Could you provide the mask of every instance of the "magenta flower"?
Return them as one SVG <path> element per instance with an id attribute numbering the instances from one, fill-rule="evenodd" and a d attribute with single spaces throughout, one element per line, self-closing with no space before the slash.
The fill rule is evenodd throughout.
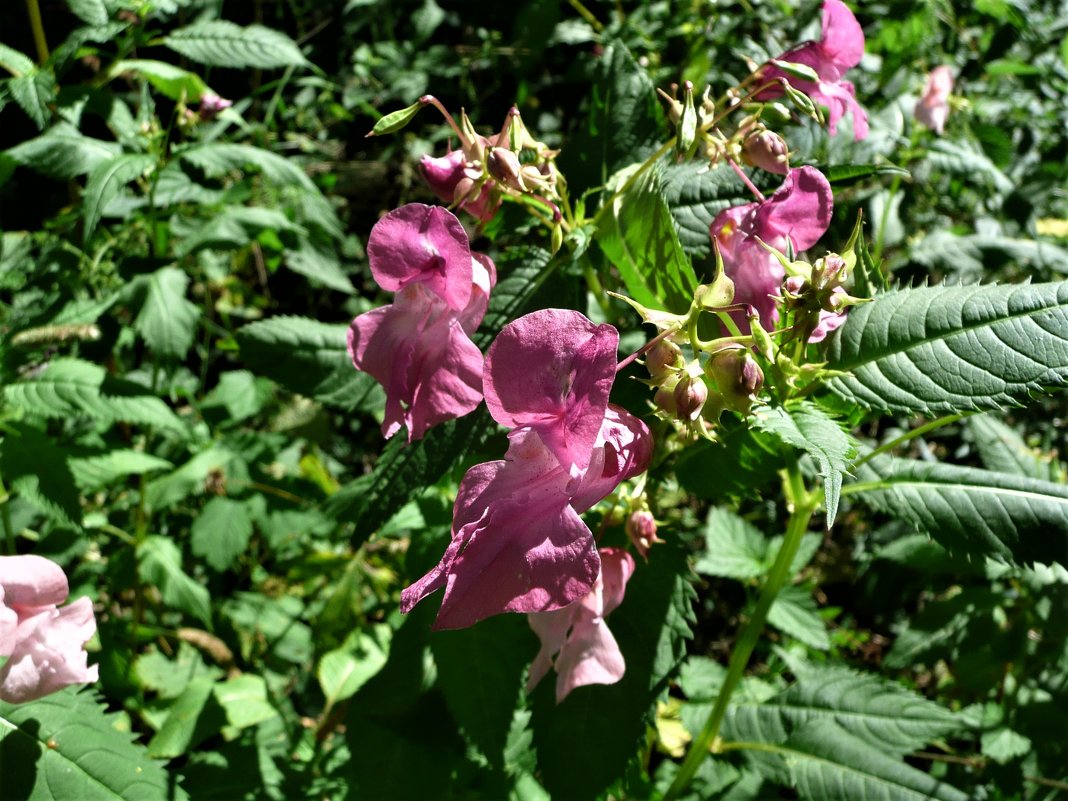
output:
<path id="1" fill-rule="evenodd" d="M 948 100 L 954 85 L 952 70 L 946 64 L 933 68 L 927 77 L 923 94 L 914 109 L 914 116 L 919 122 L 939 135 L 943 133 L 945 122 L 949 113 L 949 107 Z"/>
<path id="2" fill-rule="evenodd" d="M 624 658 L 604 619 L 623 601 L 626 584 L 635 569 L 634 558 L 621 549 L 605 548 L 599 550 L 601 570 L 592 589 L 586 596 L 561 609 L 528 615 L 528 622 L 541 641 L 541 647 L 530 669 L 526 691 L 531 691 L 547 673 L 550 667 L 554 667 L 557 673 L 556 698 L 558 704 L 576 687 L 594 684 L 613 684 L 621 679 L 625 671 Z"/>
<path id="3" fill-rule="evenodd" d="M 592 534 L 579 515 L 611 493 L 620 482 L 645 470 L 651 455 L 650 433 L 643 423 L 625 411 L 607 404 L 614 373 L 618 333 L 610 326 L 596 326 L 578 312 L 549 309 L 532 313 L 507 325 L 487 354 L 483 378 L 489 410 L 497 421 L 512 428 L 506 459 L 472 466 L 461 483 L 454 508 L 452 541 L 438 565 L 401 593 L 401 608 L 405 613 L 440 587 L 446 590 L 434 628 L 461 628 L 498 613 L 547 611 L 563 607 L 590 593 L 601 567 Z"/>
<path id="4" fill-rule="evenodd" d="M 69 594 L 67 580 L 62 570 L 49 560 L 36 556 L 0 557 L 0 657 L 8 657 L 0 670 L 0 699 L 13 704 L 35 700 L 72 684 L 98 681 L 98 667 L 88 667 L 84 646 L 96 630 L 91 601 L 84 597 L 60 609 L 56 608 Z"/>
<path id="5" fill-rule="evenodd" d="M 828 109 L 828 130 L 832 135 L 836 133 L 838 121 L 847 113 L 852 112 L 855 139 L 859 141 L 867 137 L 868 131 L 867 115 L 855 99 L 855 90 L 852 82 L 842 79 L 842 74 L 859 63 L 864 53 L 865 39 L 862 29 L 850 9 L 840 0 L 823 0 L 822 34 L 820 42 L 806 42 L 782 54 L 776 60 L 801 64 L 811 68 L 818 76 L 818 82 L 808 81 L 791 76 L 773 64 L 765 65 L 762 75 L 764 82 L 785 78 L 793 87 Z M 771 100 L 784 94 L 780 85 L 759 92 L 757 100 Z"/>
<path id="6" fill-rule="evenodd" d="M 422 156 L 419 166 L 420 172 L 429 187 L 442 202 L 456 204 L 484 224 L 493 218 L 502 202 L 502 196 L 492 181 L 483 179 L 481 166 L 469 161 L 463 150 L 454 150 L 441 157 Z M 496 137 L 479 137 L 481 147 L 484 151 L 496 141 Z"/>
<path id="7" fill-rule="evenodd" d="M 373 227 L 367 249 L 372 275 L 382 288 L 396 293 L 395 302 L 354 318 L 348 334 L 348 351 L 356 368 L 373 376 L 386 389 L 387 399 L 382 431 L 388 439 L 403 425 L 407 428 L 409 442 L 420 439 L 429 427 L 471 412 L 482 399 L 482 354 L 469 338 L 483 318 L 496 277 L 494 264 L 487 256 L 471 253 L 466 233 L 457 219 L 444 208 L 411 203 L 389 213 Z"/>
<path id="8" fill-rule="evenodd" d="M 726 209 L 714 219 L 709 233 L 718 243 L 726 274 L 735 282 L 734 302 L 752 305 L 758 311 L 763 328 L 771 329 L 778 321 L 777 305 L 785 272 L 777 258 L 760 244 L 762 242 L 782 252 L 789 250 L 800 252 L 814 245 L 828 228 L 833 208 L 833 195 L 828 181 L 817 169 L 807 166 L 790 171 L 782 185 L 771 197 L 759 202 Z M 735 319 L 744 330 L 748 330 L 748 323 L 742 315 L 736 314 Z"/>
<path id="9" fill-rule="evenodd" d="M 199 103 L 199 110 L 201 119 L 205 121 L 213 120 L 220 112 L 233 106 L 233 101 L 222 97 L 215 93 L 210 91 L 206 91 L 200 96 Z"/>

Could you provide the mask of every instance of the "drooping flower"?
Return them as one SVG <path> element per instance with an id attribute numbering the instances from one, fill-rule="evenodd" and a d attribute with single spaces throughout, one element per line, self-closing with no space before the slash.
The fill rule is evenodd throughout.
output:
<path id="1" fill-rule="evenodd" d="M 446 204 L 456 204 L 481 222 L 488 222 L 496 213 L 502 202 L 502 196 L 492 181 L 485 180 L 481 163 L 471 152 L 472 148 L 484 158 L 485 151 L 496 144 L 497 136 L 485 137 L 476 134 L 472 139 L 474 146 L 451 151 L 442 157 L 422 156 L 419 166 L 420 172 L 430 189 Z"/>
<path id="2" fill-rule="evenodd" d="M 927 77 L 923 94 L 914 109 L 914 116 L 919 122 L 939 135 L 943 133 L 945 123 L 949 113 L 949 107 L 948 100 L 953 88 L 954 82 L 952 71 L 947 65 L 940 65 L 932 70 Z"/>
<path id="3" fill-rule="evenodd" d="M 758 311 L 762 326 L 770 330 L 778 320 L 777 302 L 785 274 L 782 264 L 760 242 L 783 252 L 791 249 L 798 252 L 813 246 L 828 229 L 833 209 L 833 195 L 829 182 L 816 168 L 806 166 L 790 171 L 782 185 L 772 196 L 762 201 L 726 209 L 715 218 L 710 229 L 711 236 L 718 243 L 726 274 L 735 284 L 734 302 L 752 305 Z M 744 330 L 749 327 L 744 315 L 736 314 L 735 319 Z"/>
<path id="4" fill-rule="evenodd" d="M 792 76 L 774 64 L 765 65 L 762 72 L 763 82 L 784 78 L 794 87 L 828 109 L 828 130 L 832 135 L 836 133 L 838 121 L 847 113 L 852 112 L 855 140 L 865 139 L 868 133 L 867 114 L 857 102 L 853 83 L 841 77 L 847 70 L 859 64 L 864 52 L 865 40 L 863 31 L 850 9 L 840 0 L 823 0 L 822 34 L 820 42 L 806 42 L 780 55 L 776 60 L 804 65 L 811 68 L 819 78 L 814 82 Z M 784 94 L 781 86 L 772 86 L 756 95 L 758 100 L 771 100 Z"/>
<path id="5" fill-rule="evenodd" d="M 601 570 L 590 593 L 566 607 L 553 611 L 530 614 L 527 620 L 541 641 L 541 647 L 530 669 L 527 685 L 528 693 L 536 686 L 553 666 L 557 672 L 556 699 L 559 704 L 574 688 L 592 684 L 613 684 L 621 679 L 625 671 L 624 658 L 614 637 L 604 619 L 623 601 L 626 585 L 635 568 L 634 557 L 621 549 L 603 548 L 599 551 Z"/>
<path id="6" fill-rule="evenodd" d="M 457 219 L 444 208 L 411 203 L 387 214 L 372 230 L 367 249 L 372 275 L 382 288 L 396 293 L 394 303 L 355 317 L 348 333 L 348 351 L 356 368 L 373 376 L 386 389 L 387 399 L 382 431 L 384 436 L 392 437 L 402 425 L 407 427 L 409 442 L 420 439 L 432 425 L 470 413 L 482 400 L 482 354 L 469 338 L 483 318 L 496 277 L 494 263 L 484 255 L 471 253 L 466 233 Z"/>
<path id="7" fill-rule="evenodd" d="M 84 645 L 94 634 L 96 627 L 90 600 L 84 597 L 62 608 L 57 608 L 69 595 L 67 579 L 61 568 L 40 556 L 0 557 L 0 657 L 8 657 L 0 670 L 0 699 L 10 703 L 21 703 L 34 700 L 73 684 L 97 681 L 98 666 L 88 667 Z"/>
<path id="8" fill-rule="evenodd" d="M 505 459 L 472 466 L 461 482 L 454 509 L 451 543 L 437 566 L 402 592 L 401 609 L 406 612 L 440 587 L 446 590 L 434 628 L 461 628 L 498 613 L 547 611 L 564 607 L 589 593 L 601 567 L 592 534 L 579 515 L 611 493 L 619 483 L 645 470 L 651 456 L 651 439 L 645 424 L 624 410 L 607 404 L 614 373 L 618 333 L 609 325 L 596 326 L 578 312 L 549 309 L 532 313 L 507 325 L 487 354 L 483 378 L 489 410 L 497 421 L 513 429 Z"/>

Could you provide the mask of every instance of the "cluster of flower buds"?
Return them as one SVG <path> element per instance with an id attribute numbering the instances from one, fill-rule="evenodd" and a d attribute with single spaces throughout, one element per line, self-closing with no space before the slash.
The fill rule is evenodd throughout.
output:
<path id="1" fill-rule="evenodd" d="M 657 534 L 658 530 L 658 524 L 653 515 L 643 501 L 641 506 L 633 509 L 628 516 L 625 526 L 626 532 L 635 548 L 644 559 L 648 560 L 648 553 L 653 544 L 664 542 Z"/>

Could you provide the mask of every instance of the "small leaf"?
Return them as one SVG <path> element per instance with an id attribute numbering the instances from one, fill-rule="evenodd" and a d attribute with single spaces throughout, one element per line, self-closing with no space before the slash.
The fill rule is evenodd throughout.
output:
<path id="1" fill-rule="evenodd" d="M 406 127 L 415 117 L 425 104 L 420 100 L 405 108 L 391 112 L 381 117 L 375 124 L 373 128 L 367 135 L 368 137 L 394 133 Z"/>
<path id="2" fill-rule="evenodd" d="M 278 716 L 279 712 L 271 703 L 266 682 L 262 676 L 247 673 L 230 678 L 224 682 L 214 684 L 213 691 L 215 699 L 224 711 L 228 725 L 237 729 L 252 727 Z"/>
<path id="3" fill-rule="evenodd" d="M 259 25 L 251 25 L 243 27 L 221 19 L 196 23 L 173 31 L 163 41 L 167 47 L 198 63 L 222 67 L 271 69 L 289 66 L 305 66 L 307 62 L 298 45 L 287 34 Z"/>
<path id="4" fill-rule="evenodd" d="M 163 599 L 168 606 L 197 618 L 206 625 L 211 626 L 211 598 L 207 589 L 183 571 L 180 549 L 168 538 L 154 535 L 146 538 L 138 547 L 138 570 L 141 580 L 157 586 Z"/>
<path id="5" fill-rule="evenodd" d="M 177 153 L 179 158 L 203 170 L 210 177 L 221 177 L 234 170 L 245 170 L 248 165 L 256 167 L 266 181 L 279 186 L 298 186 L 318 194 L 316 186 L 299 165 L 270 151 L 250 145 L 222 142 L 194 145 Z"/>
<path id="6" fill-rule="evenodd" d="M 1006 764 L 1033 751 L 1032 740 L 1006 727 L 1001 727 L 991 731 L 983 732 L 980 739 L 981 753 L 999 764 Z"/>
<path id="7" fill-rule="evenodd" d="M 107 204 L 117 197 L 121 188 L 131 181 L 143 175 L 155 166 L 155 159 L 151 156 L 143 154 L 124 154 L 98 164 L 89 174 L 83 198 L 84 231 L 83 236 L 87 242 L 99 222 Z"/>
<path id="8" fill-rule="evenodd" d="M 991 414 L 969 416 L 964 422 L 970 437 L 986 468 L 993 471 L 1012 474 L 1047 481 L 1057 481 L 1057 471 L 1052 456 L 1044 456 L 1034 449 L 1028 446 L 1017 431 Z"/>
<path id="9" fill-rule="evenodd" d="M 4 44 L 0 43 L 0 65 L 17 77 L 30 72 L 34 70 L 35 64 L 33 60 L 24 54 Z"/>
<path id="10" fill-rule="evenodd" d="M 12 78 L 6 83 L 11 95 L 41 131 L 45 128 L 51 116 L 50 105 L 54 102 L 56 94 L 55 80 L 50 71 L 34 68 L 21 75 Z"/>
<path id="11" fill-rule="evenodd" d="M 69 463 L 75 483 L 86 493 L 102 488 L 133 475 L 142 475 L 159 470 L 174 469 L 169 461 L 141 451 L 119 449 L 95 456 L 70 458 Z"/>
<path id="12" fill-rule="evenodd" d="M 191 530 L 191 545 L 194 555 L 201 557 L 215 570 L 221 572 L 227 570 L 238 556 L 245 552 L 252 533 L 252 520 L 247 504 L 224 497 L 214 497 L 208 501 L 192 523 Z"/>
<path id="13" fill-rule="evenodd" d="M 705 259 L 711 255 L 710 227 L 717 214 L 728 207 L 743 205 L 751 200 L 744 185 L 727 165 L 722 163 L 710 169 L 699 168 L 693 163 L 665 166 L 662 179 L 664 198 L 676 224 L 680 242 L 687 254 L 695 259 Z"/>
<path id="14" fill-rule="evenodd" d="M 717 507 L 710 510 L 705 528 L 705 551 L 699 556 L 695 568 L 698 572 L 707 575 L 739 579 L 755 578 L 765 575 L 769 567 L 767 560 L 767 540 L 763 534 L 746 520 L 722 508 Z"/>
<path id="15" fill-rule="evenodd" d="M 138 278 L 131 287 L 132 292 L 142 293 L 142 301 L 134 325 L 150 348 L 162 359 L 183 359 L 192 346 L 201 309 L 185 297 L 190 278 L 183 271 L 173 267 L 165 267 L 149 275 Z"/>
<path id="16" fill-rule="evenodd" d="M 87 25 L 101 26 L 106 24 L 110 18 L 105 0 L 67 0 L 67 4 L 71 11 Z"/>
<path id="17" fill-rule="evenodd" d="M 352 696 L 384 667 L 388 659 L 390 639 L 390 630 L 387 625 L 374 626 L 373 633 L 356 632 L 344 646 L 324 654 L 319 664 L 317 675 L 328 708 Z"/>
<path id="18" fill-rule="evenodd" d="M 212 695 L 214 681 L 206 676 L 192 680 L 173 703 L 163 725 L 148 744 L 148 754 L 153 757 L 166 759 L 180 757 L 188 751 L 194 740 L 198 722 L 204 714 L 208 702 Z"/>
<path id="19" fill-rule="evenodd" d="M 825 623 L 818 613 L 818 607 L 809 590 L 802 587 L 785 587 L 776 598 L 774 603 L 768 613 L 767 622 L 771 625 L 812 648 L 823 651 L 830 649 L 830 642 Z"/>

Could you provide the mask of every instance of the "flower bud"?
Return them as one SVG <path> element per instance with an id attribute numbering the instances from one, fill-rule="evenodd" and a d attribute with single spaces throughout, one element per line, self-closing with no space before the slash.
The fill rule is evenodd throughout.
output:
<path id="1" fill-rule="evenodd" d="M 805 281 L 803 277 L 799 276 L 789 276 L 784 283 L 784 290 L 788 295 L 799 296 L 803 290 L 805 285 Z"/>
<path id="2" fill-rule="evenodd" d="M 219 112 L 231 107 L 234 103 L 230 100 L 222 97 L 215 93 L 210 91 L 206 91 L 201 96 L 199 102 L 199 111 L 201 120 L 205 121 L 209 121 L 215 118 Z"/>
<path id="3" fill-rule="evenodd" d="M 512 151 L 499 147 L 494 147 L 489 150 L 487 158 L 487 171 L 502 184 L 517 191 L 525 192 L 526 188 L 523 182 L 521 172 L 521 166 L 518 156 Z"/>
<path id="4" fill-rule="evenodd" d="M 761 369 L 747 349 L 740 347 L 731 347 L 715 352 L 710 358 L 706 367 L 709 375 L 716 383 L 719 390 L 723 406 L 748 416 L 752 403 L 763 386 L 764 377 Z"/>
<path id="5" fill-rule="evenodd" d="M 701 308 L 711 310 L 720 309 L 731 304 L 734 300 L 735 288 L 733 280 L 728 277 L 722 269 L 718 269 L 716 276 L 712 283 L 699 285 L 695 291 L 695 300 Z M 717 248 L 717 257 L 719 252 Z"/>
<path id="6" fill-rule="evenodd" d="M 743 153 L 746 163 L 772 173 L 783 175 L 787 174 L 789 157 L 788 147 L 784 139 L 778 133 L 765 129 L 749 135 L 743 143 Z"/>
<path id="7" fill-rule="evenodd" d="M 655 379 L 663 379 L 683 366 L 682 351 L 677 345 L 665 339 L 660 339 L 646 355 L 646 366 L 651 376 Z"/>
<path id="8" fill-rule="evenodd" d="M 681 375 L 673 393 L 677 417 L 684 422 L 690 422 L 697 419 L 708 397 L 708 389 L 700 373 L 700 365 L 695 361 Z M 694 370 L 698 371 L 696 375 L 691 372 Z"/>
<path id="9" fill-rule="evenodd" d="M 425 182 L 439 199 L 447 203 L 452 203 L 456 196 L 458 184 L 464 176 L 464 159 L 462 151 L 453 151 L 444 156 L 435 158 L 428 155 L 422 157 L 419 164 L 419 170 Z"/>
<path id="10" fill-rule="evenodd" d="M 664 542 L 657 537 L 657 524 L 651 512 L 645 509 L 633 511 L 628 517 L 625 528 L 630 540 L 643 558 L 647 560 L 649 549 L 654 542 Z"/>

